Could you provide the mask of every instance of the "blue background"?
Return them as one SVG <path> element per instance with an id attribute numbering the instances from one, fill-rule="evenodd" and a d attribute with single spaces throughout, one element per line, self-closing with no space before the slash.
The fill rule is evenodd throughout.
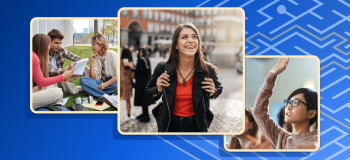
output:
<path id="1" fill-rule="evenodd" d="M 287 159 L 324 159 L 328 158 L 349 159 L 350 137 L 350 116 L 349 112 L 350 92 L 342 92 L 350 87 L 349 66 L 349 52 L 350 24 L 348 16 L 350 15 L 350 0 L 283 0 L 265 1 L 261 0 L 189 1 L 185 0 L 169 1 L 100 1 L 20 1 L 2 1 L 0 7 L 0 13 L 2 21 L 0 25 L 1 37 L 0 45 L 2 61 L 0 65 L 2 69 L 1 88 L 1 95 L 3 100 L 0 113 L 1 128 L 0 133 L 0 159 L 139 159 L 143 158 L 156 159 L 277 159 L 283 157 Z M 246 14 L 246 54 L 253 55 L 302 55 L 309 54 L 318 56 L 321 61 L 321 135 L 321 149 L 317 152 L 311 153 L 228 153 L 223 147 L 223 136 L 124 136 L 118 133 L 117 126 L 117 115 L 37 115 L 32 113 L 29 108 L 30 86 L 30 20 L 35 17 L 117 17 L 118 11 L 121 7 L 195 7 L 199 5 L 203 7 L 242 7 Z M 294 18 L 285 14 L 278 14 L 277 9 L 279 5 L 284 5 L 289 13 L 297 17 L 293 22 L 287 23 Z M 336 99 L 331 98 L 340 93 L 344 93 Z M 281 28 L 273 32 L 277 27 Z"/>

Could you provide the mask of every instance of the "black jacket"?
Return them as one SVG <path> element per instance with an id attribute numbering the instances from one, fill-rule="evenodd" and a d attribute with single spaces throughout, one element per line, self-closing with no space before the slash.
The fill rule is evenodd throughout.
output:
<path id="1" fill-rule="evenodd" d="M 146 87 L 146 91 L 147 95 L 156 101 L 161 97 L 163 102 L 160 103 L 152 112 L 156 119 L 158 127 L 158 132 L 167 132 L 170 122 L 174 107 L 177 81 L 177 75 L 175 70 L 170 72 L 172 65 L 167 63 L 161 62 L 156 67 L 150 81 Z M 208 92 L 201 88 L 204 85 L 201 83 L 207 75 L 201 68 L 199 63 L 196 67 L 195 72 L 193 76 L 193 86 L 192 90 L 193 104 L 196 121 L 199 132 L 207 132 L 210 125 L 212 121 L 214 116 L 210 110 L 209 98 L 215 99 L 221 94 L 223 89 L 213 68 L 209 67 L 210 72 L 211 72 L 216 76 L 211 77 L 215 84 L 215 92 L 211 98 L 206 96 Z M 165 87 L 162 93 L 158 95 L 158 89 L 156 85 L 157 79 L 165 70 L 170 77 L 170 87 Z M 165 96 L 161 96 L 164 94 Z"/>
<path id="2" fill-rule="evenodd" d="M 145 88 L 151 77 L 151 70 L 150 66 L 144 57 L 140 57 L 137 61 L 137 63 L 136 68 L 135 66 L 133 70 L 135 73 L 135 77 L 136 81 L 135 85 L 135 89 L 134 106 L 147 106 L 154 103 L 153 99 L 151 99 L 146 95 Z"/>

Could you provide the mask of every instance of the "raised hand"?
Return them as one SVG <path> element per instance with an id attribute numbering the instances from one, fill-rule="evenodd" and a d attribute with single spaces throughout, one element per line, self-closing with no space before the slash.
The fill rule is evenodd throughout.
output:
<path id="1" fill-rule="evenodd" d="M 278 75 L 283 72 L 286 68 L 289 62 L 289 58 L 280 58 L 279 62 L 269 71 L 275 75 Z"/>
<path id="2" fill-rule="evenodd" d="M 69 70 L 64 72 L 63 74 L 64 80 L 65 80 L 69 79 L 72 75 L 75 69 L 71 70 Z"/>

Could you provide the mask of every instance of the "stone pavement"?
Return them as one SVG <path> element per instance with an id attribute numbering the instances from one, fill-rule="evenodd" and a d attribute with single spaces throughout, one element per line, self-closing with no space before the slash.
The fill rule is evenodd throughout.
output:
<path id="1" fill-rule="evenodd" d="M 242 117 L 243 111 L 243 104 L 242 99 L 243 89 L 242 87 L 243 77 L 241 74 L 237 74 L 237 70 L 230 68 L 218 68 L 219 76 L 219 80 L 222 84 L 223 90 L 222 94 L 216 99 L 210 101 L 211 110 L 214 115 L 214 119 L 209 129 L 210 132 L 240 132 L 243 127 L 243 121 Z M 126 132 L 157 132 L 157 127 L 156 122 L 154 118 L 151 114 L 152 109 L 162 100 L 160 99 L 159 101 L 149 107 L 149 111 L 151 119 L 149 123 L 140 122 L 135 119 L 127 122 L 126 107 L 126 102 L 123 100 L 121 100 L 120 105 L 120 127 L 121 131 Z M 131 114 L 134 118 L 142 113 L 141 107 L 136 107 L 132 106 L 131 110 Z M 159 57 L 153 58 L 150 58 L 151 61 L 152 73 L 158 62 L 165 60 L 165 59 Z M 134 98 L 131 98 L 131 104 L 133 105 Z"/>

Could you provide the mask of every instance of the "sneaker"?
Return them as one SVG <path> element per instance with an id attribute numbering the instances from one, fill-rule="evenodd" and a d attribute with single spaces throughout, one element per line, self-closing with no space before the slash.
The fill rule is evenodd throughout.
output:
<path id="1" fill-rule="evenodd" d="M 82 86 L 76 86 L 76 87 L 79 91 L 79 93 L 87 93 L 83 88 Z"/>
<path id="2" fill-rule="evenodd" d="M 135 119 L 135 117 L 131 116 L 129 117 L 127 117 L 127 122 Z"/>
<path id="3" fill-rule="evenodd" d="M 109 97 L 111 97 L 113 101 L 117 104 L 118 102 L 118 97 L 116 95 L 112 95 Z"/>
<path id="4" fill-rule="evenodd" d="M 107 94 L 104 94 L 102 98 L 103 101 L 110 106 L 116 108 L 118 108 L 118 104 L 114 101 L 112 97 Z"/>

